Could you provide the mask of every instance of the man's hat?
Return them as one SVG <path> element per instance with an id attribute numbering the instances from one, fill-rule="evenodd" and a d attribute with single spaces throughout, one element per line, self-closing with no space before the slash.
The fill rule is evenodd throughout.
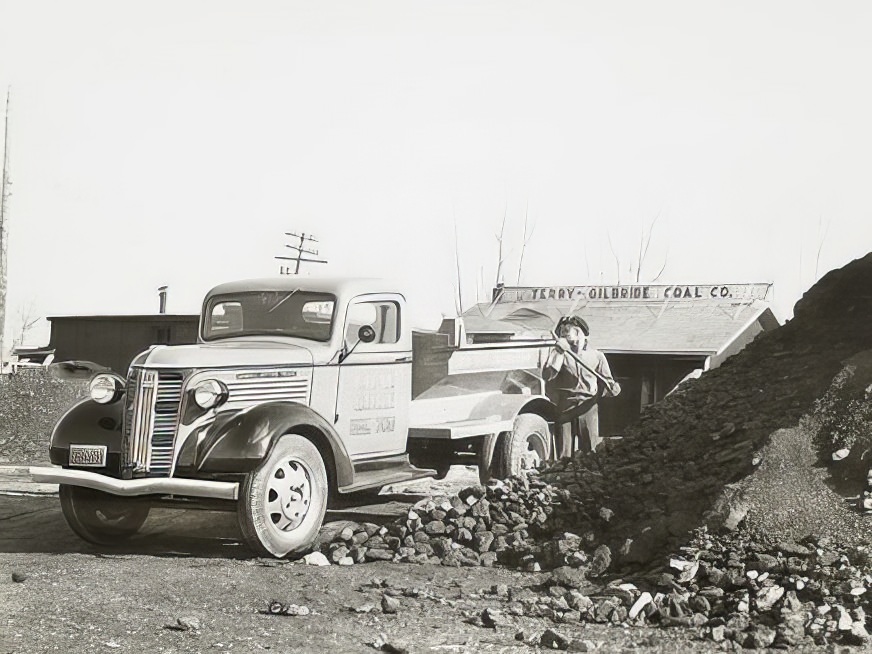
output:
<path id="1" fill-rule="evenodd" d="M 572 325 L 577 327 L 582 331 L 585 336 L 589 336 L 590 331 L 588 325 L 584 319 L 579 316 L 573 314 L 573 315 L 564 316 L 559 319 L 557 326 L 557 331 L 564 325 Z"/>

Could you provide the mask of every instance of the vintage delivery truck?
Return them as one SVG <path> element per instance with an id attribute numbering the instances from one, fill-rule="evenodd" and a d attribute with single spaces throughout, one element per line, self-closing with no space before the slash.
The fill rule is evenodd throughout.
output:
<path id="1" fill-rule="evenodd" d="M 305 551 L 315 539 L 331 499 L 421 477 L 445 475 L 452 464 L 477 463 L 482 480 L 510 475 L 550 457 L 554 449 L 548 421 L 554 414 L 538 372 L 549 345 L 544 341 L 468 345 L 457 322 L 435 332 L 414 332 L 410 329 L 405 298 L 396 288 L 381 280 L 281 278 L 229 282 L 213 289 L 204 297 L 197 344 L 152 347 L 133 359 L 126 378 L 107 371 L 90 378 L 89 395 L 61 417 L 51 436 L 50 459 L 54 466 L 31 468 L 34 480 L 58 484 L 63 514 L 74 532 L 89 542 L 108 546 L 136 534 L 153 506 L 236 510 L 242 534 L 255 552 L 280 557 Z M 70 374 L 88 366 L 57 363 Z"/>

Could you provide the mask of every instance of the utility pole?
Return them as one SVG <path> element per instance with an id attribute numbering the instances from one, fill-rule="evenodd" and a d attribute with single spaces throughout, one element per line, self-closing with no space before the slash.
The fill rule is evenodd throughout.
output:
<path id="1" fill-rule="evenodd" d="M 286 245 L 284 246 L 296 251 L 296 256 L 292 257 L 276 256 L 275 259 L 294 261 L 295 267 L 292 273 L 289 266 L 280 266 L 280 274 L 286 275 L 293 274 L 299 274 L 300 266 L 301 262 L 322 263 L 329 263 L 325 260 L 304 258 L 304 254 L 318 256 L 318 251 L 304 247 L 307 242 L 318 242 L 316 238 L 312 235 L 291 233 L 285 233 L 286 236 L 290 236 L 299 239 L 299 245 Z"/>
<path id="2" fill-rule="evenodd" d="M 8 178 L 8 123 L 11 89 L 7 88 L 7 93 L 4 124 L 4 134 L 3 157 L 2 176 L 0 176 L 0 371 L 3 371 L 4 357 L 4 340 L 6 309 L 7 273 L 8 234 L 7 215 L 7 201 L 9 193 L 8 188 L 11 184 Z"/>

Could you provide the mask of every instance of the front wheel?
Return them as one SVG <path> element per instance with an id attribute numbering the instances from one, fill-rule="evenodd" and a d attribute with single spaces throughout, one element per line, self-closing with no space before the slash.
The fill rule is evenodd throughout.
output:
<path id="1" fill-rule="evenodd" d="M 326 511 L 329 487 L 325 465 L 320 453 L 312 442 L 298 434 L 288 434 L 277 442 L 268 456 L 254 472 L 248 474 L 241 490 L 238 512 L 239 525 L 247 544 L 259 554 L 281 558 L 290 554 L 300 553 L 308 549 L 317 537 Z"/>
<path id="2" fill-rule="evenodd" d="M 536 468 L 543 462 L 551 458 L 551 438 L 547 422 L 541 416 L 534 414 L 520 414 L 515 419 L 512 432 L 508 432 L 500 435 L 497 441 L 494 453 L 490 476 L 502 479 Z"/>
<path id="3" fill-rule="evenodd" d="M 137 533 L 147 519 L 150 509 L 149 505 L 133 500 L 126 500 L 109 494 L 83 487 L 60 484 L 59 495 L 62 512 L 70 528 L 83 540 L 97 545 L 108 546 L 119 544 Z"/>

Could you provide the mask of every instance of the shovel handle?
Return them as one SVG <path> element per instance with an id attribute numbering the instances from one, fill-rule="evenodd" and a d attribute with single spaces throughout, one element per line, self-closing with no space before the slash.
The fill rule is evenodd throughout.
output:
<path id="1" fill-rule="evenodd" d="M 564 351 L 569 354 L 580 366 L 594 375 L 605 384 L 607 388 L 611 387 L 611 381 L 607 379 L 601 374 L 583 362 L 578 354 L 569 350 Z M 556 333 L 552 330 L 551 333 L 555 340 L 560 340 Z"/>

